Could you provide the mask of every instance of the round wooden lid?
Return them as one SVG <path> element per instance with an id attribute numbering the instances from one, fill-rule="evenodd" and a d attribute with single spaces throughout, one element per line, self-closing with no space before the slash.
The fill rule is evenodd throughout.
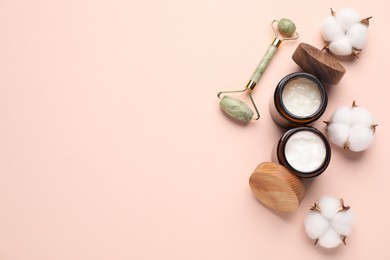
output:
<path id="1" fill-rule="evenodd" d="M 341 65 L 335 57 L 328 53 L 320 50 L 308 44 L 304 43 L 300 43 L 293 54 L 292 58 L 297 65 L 301 67 L 304 71 L 312 74 L 325 83 L 333 84 L 337 84 L 341 79 L 346 72 L 345 68 Z"/>
<path id="2" fill-rule="evenodd" d="M 291 212 L 297 209 L 304 196 L 305 191 L 302 181 L 295 175 L 290 172 L 283 166 L 272 162 L 267 162 L 259 164 L 250 177 L 249 182 L 250 187 L 256 198 L 266 206 L 277 211 Z"/>

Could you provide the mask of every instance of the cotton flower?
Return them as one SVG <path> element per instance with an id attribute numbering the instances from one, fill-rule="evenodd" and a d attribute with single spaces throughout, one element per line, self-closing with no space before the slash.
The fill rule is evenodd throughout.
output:
<path id="1" fill-rule="evenodd" d="M 343 35 L 338 39 L 329 43 L 328 48 L 333 54 L 343 56 L 347 56 L 353 53 L 353 48 L 347 36 Z"/>
<path id="2" fill-rule="evenodd" d="M 351 26 L 349 30 L 347 31 L 346 36 L 350 43 L 353 48 L 358 49 L 363 49 L 363 48 L 366 43 L 367 39 L 367 35 L 368 27 L 365 25 L 361 23 L 357 23 L 352 26 Z"/>
<path id="3" fill-rule="evenodd" d="M 324 121 L 327 125 L 327 136 L 332 143 L 345 149 L 357 152 L 362 151 L 370 147 L 373 142 L 375 130 L 377 125 L 374 123 L 374 119 L 371 113 L 366 109 L 358 106 L 353 102 L 352 106 L 342 106 L 336 109 L 333 114 L 330 121 Z"/>
<path id="4" fill-rule="evenodd" d="M 372 17 L 362 19 L 356 10 L 349 8 L 344 8 L 335 13 L 331 8 L 331 16 L 326 17 L 323 22 L 321 28 L 322 38 L 328 43 L 326 47 L 333 54 L 341 56 L 347 56 L 353 54 L 358 58 L 358 55 L 365 45 L 367 41 L 369 20 Z"/>
<path id="5" fill-rule="evenodd" d="M 335 17 L 335 18 L 340 25 L 343 29 L 344 31 L 348 31 L 354 24 L 359 23 L 361 19 L 359 13 L 355 10 L 351 8 L 345 8 L 333 13 Z"/>
<path id="6" fill-rule="evenodd" d="M 343 243 L 346 244 L 346 238 L 352 233 L 352 225 L 354 221 L 354 216 L 349 206 L 345 206 L 343 200 L 334 197 L 324 196 L 317 200 L 304 220 L 304 229 L 310 239 L 315 239 L 315 243 L 325 248 L 335 248 Z"/>
<path id="7" fill-rule="evenodd" d="M 323 39 L 328 42 L 331 42 L 337 40 L 343 36 L 345 35 L 345 33 L 343 29 L 339 23 L 337 21 L 334 16 L 329 16 L 324 19 L 324 20 L 321 28 Z"/>

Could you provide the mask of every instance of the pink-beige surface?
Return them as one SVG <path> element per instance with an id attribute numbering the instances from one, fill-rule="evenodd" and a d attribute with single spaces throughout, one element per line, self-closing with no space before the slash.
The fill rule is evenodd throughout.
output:
<path id="1" fill-rule="evenodd" d="M 387 0 L 359 1 L 299 1 L 167 0 L 126 1 L 122 0 L 2 0 L 0 7 L 0 260 L 104 260 L 182 259 L 188 260 L 323 259 L 390 260 L 388 240 L 390 224 L 389 122 L 389 4 Z M 308 193 L 296 212 L 289 214 L 280 214 L 267 209 L 253 197 L 248 184 L 249 176 L 259 163 L 270 160 L 273 146 L 282 133 L 270 117 L 268 106 L 270 98 L 278 81 L 287 74 L 301 70 L 290 57 L 300 41 L 322 48 L 324 44 L 320 35 L 320 23 L 330 13 L 330 6 L 335 10 L 353 6 L 363 17 L 372 16 L 367 44 L 359 59 L 340 60 L 348 72 L 337 86 L 330 86 L 328 109 L 316 125 L 323 133 L 326 127 L 321 121 L 328 119 L 335 108 L 353 101 L 371 111 L 378 125 L 374 145 L 364 153 L 354 154 L 332 146 L 332 159 L 329 167 L 320 177 L 304 182 Z M 243 88 L 273 38 L 270 22 L 286 16 L 296 22 L 300 36 L 298 41 L 283 43 L 256 88 L 254 97 L 261 113 L 261 119 L 244 126 L 232 121 L 219 109 L 217 91 Z M 321 250 L 304 233 L 303 220 L 313 202 L 322 195 L 341 196 L 356 214 L 356 222 L 346 245 L 334 250 Z"/>

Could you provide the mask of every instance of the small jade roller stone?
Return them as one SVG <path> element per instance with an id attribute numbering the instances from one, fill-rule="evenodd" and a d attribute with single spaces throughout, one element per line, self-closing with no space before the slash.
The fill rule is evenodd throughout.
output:
<path id="1" fill-rule="evenodd" d="M 296 25 L 291 20 L 284 18 L 282 18 L 278 23 L 278 31 L 282 34 L 288 37 L 290 37 L 295 33 L 296 29 Z"/>
<path id="2" fill-rule="evenodd" d="M 250 99 L 255 108 L 258 115 L 257 119 L 259 118 L 259 114 L 256 107 L 251 94 L 254 88 L 273 57 L 277 51 L 278 48 L 283 40 L 279 39 L 277 33 L 274 28 L 275 34 L 275 38 L 269 47 L 256 68 L 250 80 L 246 86 L 244 90 L 238 91 L 234 91 L 220 92 L 218 96 L 222 93 L 228 93 L 241 92 L 248 91 Z M 234 98 L 230 96 L 225 95 L 221 98 L 220 105 L 221 109 L 227 114 L 232 117 L 243 122 L 247 122 L 251 120 L 254 114 L 251 108 L 244 102 L 238 99 Z M 288 19 L 284 18 L 277 22 L 277 29 L 279 33 L 288 38 L 294 35 L 296 28 L 295 23 Z"/>
<path id="3" fill-rule="evenodd" d="M 242 121 L 247 122 L 251 120 L 254 114 L 250 107 L 244 102 L 238 99 L 226 95 L 221 99 L 220 104 L 222 110 L 230 116 L 238 120 Z"/>

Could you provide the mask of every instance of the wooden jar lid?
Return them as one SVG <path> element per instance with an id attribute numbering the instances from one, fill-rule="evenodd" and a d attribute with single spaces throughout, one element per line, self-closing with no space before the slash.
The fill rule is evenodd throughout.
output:
<path id="1" fill-rule="evenodd" d="M 303 183 L 298 177 L 287 170 L 286 168 L 279 164 L 271 162 L 266 162 L 259 164 L 250 177 L 249 182 L 250 187 L 256 198 L 266 206 L 277 211 L 291 212 L 297 209 L 304 196 L 305 191 Z"/>
<path id="2" fill-rule="evenodd" d="M 335 57 L 328 53 L 320 50 L 308 44 L 304 43 L 300 43 L 296 49 L 292 57 L 295 63 L 301 67 L 304 71 L 310 73 L 314 75 L 323 82 L 331 84 L 337 84 L 342 78 L 346 71 L 344 67 L 339 63 Z"/>

